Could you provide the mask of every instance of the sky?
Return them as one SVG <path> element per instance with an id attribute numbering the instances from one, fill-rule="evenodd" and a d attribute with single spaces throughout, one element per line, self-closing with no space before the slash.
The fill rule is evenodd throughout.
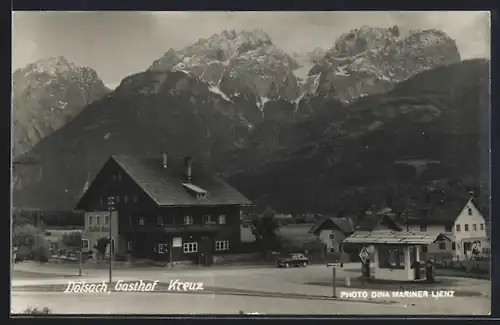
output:
<path id="1" fill-rule="evenodd" d="M 13 12 L 12 45 L 13 69 L 21 68 L 35 61 L 54 56 L 64 56 L 68 61 L 95 69 L 105 84 L 112 88 L 118 85 L 122 79 L 129 75 L 143 71 L 171 48 L 179 49 L 195 42 L 198 38 L 207 37 L 225 30 L 250 30 L 261 28 L 270 36 L 276 46 L 288 52 L 306 52 L 318 47 L 330 49 L 339 35 L 364 25 L 375 27 L 386 27 L 397 25 L 403 28 L 418 29 L 436 28 L 443 31 L 456 40 L 462 59 L 490 57 L 490 21 L 488 12 L 468 11 L 388 12 L 203 12 L 64 12 Z"/>

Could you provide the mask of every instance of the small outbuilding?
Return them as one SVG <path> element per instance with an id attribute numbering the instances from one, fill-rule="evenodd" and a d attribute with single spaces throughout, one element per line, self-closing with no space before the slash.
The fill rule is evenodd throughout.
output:
<path id="1" fill-rule="evenodd" d="M 378 279 L 399 280 L 416 280 L 423 277 L 421 275 L 421 267 L 424 263 L 420 263 L 420 254 L 422 248 L 430 244 L 442 241 L 450 241 L 450 238 L 440 233 L 418 232 L 410 232 L 383 230 L 378 230 L 374 231 L 357 231 L 343 240 L 343 243 L 358 245 L 365 247 L 369 254 L 370 274 Z"/>

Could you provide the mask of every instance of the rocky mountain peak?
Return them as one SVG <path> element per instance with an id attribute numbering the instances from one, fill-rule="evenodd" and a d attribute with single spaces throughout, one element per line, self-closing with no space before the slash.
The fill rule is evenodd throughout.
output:
<path id="1" fill-rule="evenodd" d="M 74 70 L 78 67 L 74 63 L 70 62 L 63 56 L 54 56 L 56 57 L 51 57 L 39 60 L 33 63 L 29 64 L 21 70 L 26 73 L 45 73 L 54 76 L 58 74 L 63 73 Z"/>
<path id="2" fill-rule="evenodd" d="M 64 125 L 81 111 L 84 106 L 101 97 L 109 91 L 98 76 L 96 71 L 88 67 L 77 66 L 62 56 L 56 56 L 37 61 L 13 72 L 13 103 L 14 157 L 28 150 L 35 144 L 46 136 Z"/>
<path id="3" fill-rule="evenodd" d="M 314 88 L 315 93 L 327 97 L 336 97 L 345 102 L 350 102 L 360 97 L 390 91 L 395 84 L 405 80 L 425 70 L 448 64 L 459 62 L 461 58 L 455 41 L 442 31 L 430 29 L 426 30 L 403 30 L 397 26 L 386 28 L 364 26 L 358 29 L 354 29 L 340 36 L 336 41 L 334 45 L 325 55 L 308 73 L 309 79 L 319 81 L 310 83 L 318 86 Z"/>
<path id="4" fill-rule="evenodd" d="M 293 70 L 299 66 L 295 59 L 274 45 L 270 37 L 262 29 L 236 31 L 232 30 L 215 34 L 207 38 L 198 39 L 195 43 L 180 50 L 169 50 L 164 56 L 153 63 L 149 70 L 158 72 L 175 71 L 181 71 L 209 85 L 210 89 L 231 102 L 245 101 L 253 112 L 249 113 L 264 116 L 263 110 L 266 103 L 273 99 L 283 99 L 291 103 L 298 96 L 299 88 Z M 289 109 L 291 115 L 293 109 Z"/>

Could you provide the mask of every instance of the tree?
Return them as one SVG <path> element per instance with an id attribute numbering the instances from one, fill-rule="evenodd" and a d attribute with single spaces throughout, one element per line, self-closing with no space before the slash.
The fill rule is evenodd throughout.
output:
<path id="1" fill-rule="evenodd" d="M 12 245 L 18 248 L 16 255 L 16 259 L 21 260 L 35 260 L 45 262 L 49 259 L 51 255 L 49 243 L 41 230 L 32 225 L 25 224 L 18 226 L 14 226 L 13 230 Z"/>
<path id="2" fill-rule="evenodd" d="M 110 242 L 110 239 L 107 237 L 103 237 L 99 238 L 96 245 L 94 245 L 94 247 L 97 251 L 99 255 L 101 258 L 105 255 L 106 251 L 107 248 Z"/>
<path id="3" fill-rule="evenodd" d="M 264 254 L 272 250 L 276 250 L 280 249 L 280 237 L 278 233 L 279 225 L 274 217 L 274 210 L 267 208 L 262 214 L 252 221 L 252 232 L 256 239 L 257 244 L 260 248 Z"/>
<path id="4" fill-rule="evenodd" d="M 63 235 L 61 240 L 64 245 L 69 248 L 77 248 L 79 249 L 81 247 L 82 235 L 81 231 L 74 231 L 67 233 L 63 234 Z"/>

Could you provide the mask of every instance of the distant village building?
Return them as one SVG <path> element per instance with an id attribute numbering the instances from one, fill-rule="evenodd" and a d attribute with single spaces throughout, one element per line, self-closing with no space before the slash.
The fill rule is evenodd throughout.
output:
<path id="1" fill-rule="evenodd" d="M 235 189 L 206 170 L 188 157 L 181 163 L 171 160 L 165 152 L 156 158 L 140 158 L 118 155 L 111 156 L 96 176 L 78 203 L 77 208 L 85 212 L 85 223 L 84 238 L 89 241 L 89 246 L 93 247 L 101 237 L 108 238 L 110 223 L 115 253 L 128 253 L 137 258 L 147 258 L 165 261 L 200 261 L 201 254 L 210 259 L 214 255 L 238 252 L 241 243 L 240 230 L 241 210 L 252 203 Z M 116 197 L 115 210 L 110 218 L 107 203 L 109 196 Z"/>
<path id="2" fill-rule="evenodd" d="M 401 227 L 397 224 L 396 220 L 396 215 L 391 209 L 386 207 L 382 209 L 375 213 L 369 212 L 364 216 L 359 221 L 355 229 L 357 231 L 366 231 L 383 230 L 402 231 Z"/>
<path id="3" fill-rule="evenodd" d="M 478 208 L 471 193 L 470 198 L 465 202 L 443 200 L 426 206 L 425 205 L 414 211 L 410 211 L 400 219 L 400 224 L 402 228 L 417 232 L 443 233 L 453 241 L 448 242 L 444 241 L 431 244 L 423 249 L 422 253 L 427 255 L 428 258 L 434 258 L 440 255 L 448 255 L 456 259 L 461 260 L 470 259 L 475 253 L 482 253 L 489 249 L 489 241 L 486 230 L 486 222 L 482 214 Z"/>
<path id="4" fill-rule="evenodd" d="M 321 220 L 317 222 L 314 226 L 310 228 L 309 233 L 310 233 L 316 236 L 316 238 L 326 245 L 327 253 L 337 253 L 341 252 L 342 241 L 351 234 L 354 230 L 354 224 L 351 218 L 344 218 L 326 217 Z"/>

